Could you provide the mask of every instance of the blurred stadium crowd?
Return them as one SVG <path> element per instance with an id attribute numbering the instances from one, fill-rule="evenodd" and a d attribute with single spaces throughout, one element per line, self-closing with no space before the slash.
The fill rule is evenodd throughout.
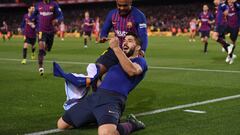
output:
<path id="1" fill-rule="evenodd" d="M 148 26 L 149 30 L 154 31 L 171 31 L 172 28 L 181 29 L 182 32 L 187 32 L 189 27 L 189 23 L 193 18 L 197 18 L 199 13 L 202 11 L 202 5 L 206 3 L 198 2 L 196 2 L 185 4 L 170 4 L 166 5 L 156 4 L 147 4 L 149 5 L 141 4 L 136 4 L 136 8 L 137 7 L 144 12 L 147 18 Z M 111 9 L 115 8 L 115 3 L 108 3 L 104 4 L 91 4 L 67 5 L 61 5 L 64 15 L 64 20 L 66 32 L 81 32 L 82 25 L 82 21 L 84 17 L 84 12 L 89 10 L 91 18 L 100 17 L 100 23 L 102 24 L 107 14 Z M 27 12 L 27 8 L 16 9 L 10 8 L 8 9 L 0 9 L 0 17 L 1 15 L 0 21 L 6 21 L 8 25 L 10 30 L 15 34 L 17 34 L 22 20 L 23 15 Z M 211 7 L 212 3 L 207 3 Z M 214 8 L 209 8 L 212 9 Z"/>

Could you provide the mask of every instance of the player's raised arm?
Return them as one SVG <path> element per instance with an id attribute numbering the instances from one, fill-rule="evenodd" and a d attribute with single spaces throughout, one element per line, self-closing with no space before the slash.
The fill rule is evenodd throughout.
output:
<path id="1" fill-rule="evenodd" d="M 103 25 L 100 35 L 100 42 L 103 43 L 107 41 L 107 39 L 110 29 L 111 31 L 112 25 L 112 12 L 110 12 L 107 16 L 107 17 Z"/>
<path id="2" fill-rule="evenodd" d="M 144 14 L 140 12 L 141 13 L 135 16 L 137 18 L 135 19 L 139 21 L 137 22 L 138 24 L 137 28 L 138 32 L 139 35 L 138 35 L 141 41 L 141 49 L 144 53 L 145 52 L 148 46 L 148 42 L 147 27 L 147 23 L 146 18 Z"/>
<path id="3" fill-rule="evenodd" d="M 123 51 L 119 46 L 119 39 L 116 37 L 112 38 L 109 43 L 110 44 L 110 48 L 113 50 L 117 57 L 121 66 L 123 69 L 128 75 L 129 76 L 133 76 L 141 74 L 143 72 L 143 68 L 137 63 L 131 61 L 130 58 L 133 58 L 138 56 L 141 49 L 140 44 L 140 42 L 137 42 L 134 36 L 130 35 L 127 35 L 124 42 L 123 49 Z"/>

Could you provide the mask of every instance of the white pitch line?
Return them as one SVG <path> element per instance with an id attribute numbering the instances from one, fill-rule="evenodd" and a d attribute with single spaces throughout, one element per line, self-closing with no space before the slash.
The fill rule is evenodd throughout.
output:
<path id="1" fill-rule="evenodd" d="M 23 134 L 26 135 L 46 135 L 47 134 L 56 133 L 64 131 L 65 130 L 55 129 L 50 129 L 52 130 L 41 131 L 27 134 Z"/>
<path id="2" fill-rule="evenodd" d="M 202 114 L 206 113 L 206 111 L 194 110 L 184 110 L 184 112 L 195 113 Z"/>
<path id="3" fill-rule="evenodd" d="M 240 98 L 240 94 L 238 95 L 237 95 L 225 97 L 215 99 L 203 101 L 201 102 L 197 102 L 189 104 L 181 105 L 173 107 L 166 108 L 162 109 L 152 110 L 154 111 L 145 112 L 137 114 L 135 115 L 138 116 L 143 116 L 155 114 L 163 112 L 164 112 L 180 109 L 187 108 L 196 106 L 203 105 L 207 104 L 212 103 L 223 101 L 229 100 L 233 99 Z"/>
<path id="4" fill-rule="evenodd" d="M 174 67 L 169 67 L 153 66 L 148 66 L 150 70 L 151 69 L 156 69 L 171 70 L 187 71 L 191 71 L 206 72 L 211 72 L 226 73 L 236 73 L 240 74 L 240 71 L 234 70 L 221 70 L 205 69 L 190 68 Z M 90 64 L 86 62 L 81 62 L 65 61 L 57 61 L 58 63 L 63 64 L 72 64 L 76 65 L 74 64 L 81 65 L 86 65 Z M 23 59 L 12 59 L 4 58 L 0 58 L 0 62 L 1 60 L 4 61 L 20 61 Z M 53 61 L 45 60 L 44 62 L 48 63 L 52 63 L 54 60 Z M 27 61 L 33 62 L 37 62 L 37 60 L 29 60 Z"/>
<path id="5" fill-rule="evenodd" d="M 135 114 L 135 116 L 144 116 L 156 114 L 158 113 L 170 111 L 180 109 L 192 107 L 196 106 L 203 105 L 207 104 L 212 103 L 223 101 L 234 99 L 240 98 L 240 94 L 238 95 L 236 95 L 225 97 L 209 100 L 204 101 L 200 102 L 191 103 L 191 104 L 180 105 L 173 107 L 166 108 L 154 110 L 152 111 L 146 112 Z M 61 132 L 65 130 L 53 129 L 52 129 L 50 130 L 41 131 L 27 134 L 24 135 L 44 135 L 48 134 Z"/>

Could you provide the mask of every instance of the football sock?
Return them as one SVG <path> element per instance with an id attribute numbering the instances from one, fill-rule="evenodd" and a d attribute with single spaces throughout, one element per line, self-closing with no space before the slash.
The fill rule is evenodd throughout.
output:
<path id="1" fill-rule="evenodd" d="M 88 45 L 87 44 L 87 39 L 85 37 L 84 42 L 84 46 Z"/>
<path id="2" fill-rule="evenodd" d="M 235 44 L 232 50 L 232 53 L 228 55 L 232 58 L 235 48 Z"/>
<path id="3" fill-rule="evenodd" d="M 219 42 L 225 50 L 227 53 L 228 51 L 227 47 L 230 45 L 222 38 L 218 38 L 217 42 Z"/>
<path id="4" fill-rule="evenodd" d="M 134 131 L 134 127 L 133 124 L 129 123 L 131 122 L 125 122 L 127 123 L 122 123 L 118 124 L 117 129 L 120 135 L 128 135 L 132 132 Z"/>
<path id="5" fill-rule="evenodd" d="M 32 48 L 32 53 L 36 52 L 35 51 L 35 47 Z"/>
<path id="6" fill-rule="evenodd" d="M 26 59 L 27 55 L 27 48 L 23 48 L 23 58 Z"/>
<path id="7" fill-rule="evenodd" d="M 38 57 L 38 61 L 39 67 L 42 67 L 43 63 L 44 57 L 46 54 L 46 52 L 42 49 L 40 49 L 39 52 Z"/>
<path id="8" fill-rule="evenodd" d="M 204 52 L 207 52 L 208 42 L 205 42 L 204 48 Z"/>

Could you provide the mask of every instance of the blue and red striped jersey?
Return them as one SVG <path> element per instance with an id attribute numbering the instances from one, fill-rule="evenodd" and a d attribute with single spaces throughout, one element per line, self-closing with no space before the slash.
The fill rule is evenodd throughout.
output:
<path id="1" fill-rule="evenodd" d="M 101 89 L 107 90 L 109 91 L 116 92 L 125 96 L 126 98 L 130 92 L 137 86 L 144 77 L 146 72 L 147 72 L 148 68 L 147 62 L 146 62 L 145 58 L 141 57 L 136 57 L 138 58 L 129 59 L 134 63 L 136 63 L 140 65 L 142 69 L 143 72 L 139 75 L 129 77 L 123 69 L 121 65 L 122 64 L 119 64 L 112 66 L 106 74 L 106 75 L 101 84 L 99 87 Z"/>
<path id="2" fill-rule="evenodd" d="M 102 28 L 102 30 L 100 36 L 101 38 L 106 37 L 108 37 L 109 32 L 112 28 L 116 37 L 118 37 L 120 42 L 119 43 L 120 47 L 122 47 L 122 44 L 127 33 L 129 32 L 133 32 L 137 34 L 141 40 L 142 44 L 141 45 L 143 51 L 145 52 L 147 48 L 148 44 L 147 25 L 145 16 L 141 11 L 134 7 L 132 7 L 130 13 L 126 16 L 120 16 L 118 9 L 115 9 L 109 12 Z"/>
<path id="3" fill-rule="evenodd" d="M 38 27 L 40 32 L 54 32 L 54 27 L 52 21 L 55 19 L 57 19 L 59 22 L 63 20 L 63 14 L 59 6 L 56 2 L 52 1 L 48 2 L 50 3 L 38 2 L 40 3 L 36 4 L 34 13 L 33 14 L 31 17 L 38 17 Z"/>
<path id="4" fill-rule="evenodd" d="M 36 19 L 31 19 L 30 21 L 30 16 L 29 14 L 25 14 L 22 21 L 21 25 L 21 29 L 22 29 L 24 35 L 29 38 L 36 38 Z M 30 25 L 31 22 L 33 25 Z"/>
<path id="5" fill-rule="evenodd" d="M 86 24 L 93 24 L 94 22 L 95 21 L 91 18 L 87 18 L 89 19 L 84 19 L 83 22 L 83 30 L 86 31 L 91 32 L 93 29 L 93 25 L 90 25 L 90 26 Z"/>
<path id="6" fill-rule="evenodd" d="M 215 15 L 216 13 L 215 20 L 216 26 L 223 25 L 227 25 L 227 18 L 224 14 L 224 12 L 228 10 L 230 8 L 224 3 L 220 3 L 216 8 Z"/>
<path id="7" fill-rule="evenodd" d="M 228 26 L 232 28 L 237 28 L 238 30 L 238 25 L 239 27 L 238 22 L 238 13 L 239 9 L 236 8 L 235 5 L 229 5 L 229 9 L 228 13 L 227 22 Z"/>
<path id="8" fill-rule="evenodd" d="M 199 16 L 199 20 L 201 21 L 201 25 L 199 30 L 202 31 L 210 31 L 211 27 L 211 23 L 210 25 L 209 22 L 210 21 L 214 20 L 214 17 L 212 13 L 210 12 L 201 12 Z"/>

